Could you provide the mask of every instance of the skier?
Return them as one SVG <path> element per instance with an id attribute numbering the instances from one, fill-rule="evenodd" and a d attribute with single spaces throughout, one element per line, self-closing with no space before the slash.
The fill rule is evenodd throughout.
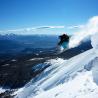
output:
<path id="1" fill-rule="evenodd" d="M 60 42 L 59 40 L 58 44 L 59 49 L 61 52 L 68 47 L 69 37 L 67 34 L 64 34 L 59 36 Z"/>
<path id="2" fill-rule="evenodd" d="M 61 41 L 57 44 L 60 45 L 64 42 L 68 42 L 69 40 L 69 36 L 66 34 L 64 34 L 60 36 L 59 35 L 60 40 Z"/>

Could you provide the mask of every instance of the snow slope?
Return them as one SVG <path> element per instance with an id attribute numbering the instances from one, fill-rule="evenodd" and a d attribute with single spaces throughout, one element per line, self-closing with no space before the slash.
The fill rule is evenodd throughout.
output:
<path id="1" fill-rule="evenodd" d="M 48 98 L 44 96 L 48 96 L 50 95 L 51 98 L 55 98 L 55 97 L 51 97 L 55 95 L 55 93 L 52 93 L 52 95 L 51 94 L 51 92 L 55 92 L 58 91 L 59 91 L 59 93 L 62 88 L 64 84 L 64 87 L 67 86 L 64 90 L 64 92 L 67 87 L 68 89 L 68 83 L 70 86 L 72 82 L 73 85 L 69 87 L 71 88 L 72 87 L 78 91 L 76 93 L 78 94 L 80 89 L 82 88 L 77 84 L 81 84 L 78 82 L 83 82 L 82 86 L 83 86 L 85 82 L 87 79 L 87 78 L 85 78 L 85 76 L 87 74 L 88 77 L 89 75 L 90 74 L 85 72 L 84 74 L 86 74 L 84 75 L 82 73 L 83 69 L 84 71 L 84 66 L 86 65 L 95 58 L 94 52 L 93 49 L 89 50 L 68 60 L 66 61 L 65 59 L 65 61 L 60 59 L 56 61 L 60 61 L 56 63 L 55 63 L 44 71 L 44 74 L 48 73 L 46 74 L 48 75 L 41 75 L 42 78 L 40 79 L 35 83 L 32 82 L 32 81 L 27 85 L 23 88 L 21 92 L 18 92 L 16 98 L 33 98 L 35 96 L 36 96 L 35 98 Z M 93 83 L 93 79 L 91 83 L 90 81 L 90 85 L 95 85 L 95 83 Z M 84 82 L 82 81 L 81 81 L 82 79 L 83 78 L 86 79 Z M 76 88 L 76 84 L 80 87 L 80 88 Z M 67 96 L 66 94 L 66 98 L 74 98 L 72 97 L 67 97 L 68 95 Z M 77 76 L 80 70 L 81 74 L 79 75 Z M 92 79 L 92 76 L 90 75 L 89 79 Z M 79 79 L 77 82 L 76 81 L 77 79 L 78 78 L 78 80 L 80 76 L 80 81 Z M 68 94 L 69 94 L 69 96 L 72 91 L 70 93 L 70 89 Z M 69 80 L 72 79 L 73 79 L 73 82 Z M 49 92 L 48 95 L 45 94 L 48 92 Z M 57 97 L 58 98 L 64 98 L 60 96 L 61 97 Z M 50 69 L 51 71 L 47 73 Z M 53 91 L 50 90 L 53 89 Z M 73 77 L 77 77 L 77 78 L 76 78 Z M 87 89 L 86 86 L 85 88 Z M 92 87 L 91 90 L 93 89 Z M 74 96 L 76 95 L 75 93 Z M 81 76 L 83 75 L 83 76 L 84 77 Z M 70 81 L 70 84 L 69 83 Z"/>
<path id="2" fill-rule="evenodd" d="M 73 79 L 68 80 L 70 81 L 63 83 L 65 84 L 60 84 L 60 85 L 52 89 L 42 93 L 35 97 L 34 98 L 98 98 L 98 86 L 96 86 L 96 84 L 91 80 L 93 80 L 92 77 L 92 72 L 90 71 L 91 72 L 87 72 L 77 73 L 77 76 Z M 32 98 L 34 97 L 32 96 L 28 98 Z"/>

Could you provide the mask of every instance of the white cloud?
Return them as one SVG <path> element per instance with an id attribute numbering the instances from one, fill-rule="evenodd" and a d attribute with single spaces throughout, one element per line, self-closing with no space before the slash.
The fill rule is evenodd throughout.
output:
<path id="1" fill-rule="evenodd" d="M 35 28 L 36 29 L 49 29 L 60 28 L 64 28 L 64 26 L 44 26 Z"/>
<path id="2" fill-rule="evenodd" d="M 66 27 L 63 26 L 39 26 L 35 27 L 27 28 L 16 29 L 8 30 L 0 31 L 0 33 L 5 33 L 3 34 L 12 33 L 19 34 L 17 33 L 25 34 L 29 34 L 30 33 L 31 34 L 35 32 L 36 31 L 40 30 L 53 29 L 62 29 Z"/>
<path id="3" fill-rule="evenodd" d="M 81 27 L 79 31 L 78 29 L 78 32 L 73 35 L 70 40 L 69 45 L 70 49 L 72 47 L 74 47 L 80 44 L 81 41 L 88 36 L 90 36 L 95 33 L 97 32 L 98 34 L 98 16 L 93 16 L 95 17 L 90 18 L 86 24 L 84 24 L 82 28 Z"/>
<path id="4" fill-rule="evenodd" d="M 69 26 L 66 28 L 71 29 L 80 29 L 84 27 L 84 25 L 72 25 L 74 26 Z"/>

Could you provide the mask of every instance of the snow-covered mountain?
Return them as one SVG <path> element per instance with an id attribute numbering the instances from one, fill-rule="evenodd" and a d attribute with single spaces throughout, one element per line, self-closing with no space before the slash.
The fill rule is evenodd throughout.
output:
<path id="1" fill-rule="evenodd" d="M 50 66 L 44 70 L 44 72 L 39 75 L 41 76 L 38 76 L 34 79 L 33 79 L 22 88 L 15 92 L 14 94 L 16 95 L 15 98 L 98 98 L 98 85 L 97 87 L 98 81 L 97 75 L 98 73 L 98 66 L 97 68 L 98 61 L 98 57 L 97 59 L 98 53 L 98 33 L 97 33 L 91 36 L 91 43 L 93 47 L 93 49 L 91 49 L 85 52 L 78 55 L 67 60 L 59 59 L 61 58 L 53 59 L 52 59 L 46 62 L 41 66 L 44 66 L 48 64 L 52 65 Z"/>
<path id="2" fill-rule="evenodd" d="M 76 37 L 75 35 L 71 38 L 70 42 L 69 47 L 73 47 L 78 45 L 83 41 L 87 40 L 87 38 L 91 39 L 91 43 L 93 48 L 89 50 L 71 58 L 67 60 L 61 59 L 62 58 L 53 59 L 49 60 L 40 66 L 45 66 L 48 64 L 52 66 L 47 67 L 42 73 L 25 85 L 25 86 L 14 93 L 16 95 L 15 98 L 98 98 L 98 76 L 97 78 L 98 72 L 98 33 L 95 32 L 98 32 L 98 17 L 96 16 L 89 20 L 89 22 L 81 29 L 83 29 Z M 95 33 L 92 33 L 93 32 Z"/>

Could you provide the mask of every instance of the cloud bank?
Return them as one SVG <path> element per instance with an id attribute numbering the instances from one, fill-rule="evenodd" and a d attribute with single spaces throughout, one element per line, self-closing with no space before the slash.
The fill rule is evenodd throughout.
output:
<path id="1" fill-rule="evenodd" d="M 71 26 L 68 26 L 68 29 L 80 29 L 84 27 L 84 25 L 75 25 Z"/>
<path id="2" fill-rule="evenodd" d="M 57 29 L 62 29 L 66 27 L 63 26 L 39 26 L 35 27 L 27 28 L 16 29 L 8 30 L 0 31 L 0 33 L 6 34 L 10 33 L 19 34 L 19 33 L 24 34 L 30 34 L 28 33 L 33 34 L 34 34 L 38 31 L 40 30 L 44 30 Z M 46 31 L 46 33 L 47 33 L 47 32 Z"/>
<path id="3" fill-rule="evenodd" d="M 82 25 L 80 29 L 78 31 L 80 32 L 74 33 L 74 34 L 71 38 L 69 42 L 69 48 L 72 48 L 80 44 L 82 40 L 88 37 L 89 35 L 89 37 L 94 34 L 97 33 L 98 33 L 98 16 L 93 16 L 95 17 L 90 18 L 86 24 Z"/>

